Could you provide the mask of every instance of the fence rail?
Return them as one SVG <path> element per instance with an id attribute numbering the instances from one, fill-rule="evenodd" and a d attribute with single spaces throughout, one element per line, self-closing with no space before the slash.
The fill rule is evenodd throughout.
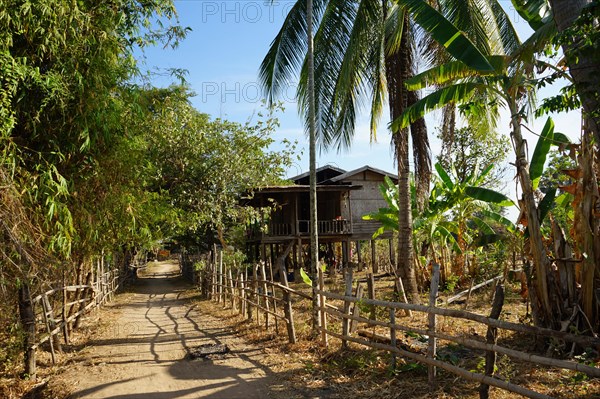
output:
<path id="1" fill-rule="evenodd" d="M 402 356 L 427 365 L 430 382 L 435 383 L 436 368 L 440 368 L 468 380 L 480 383 L 480 395 L 485 398 L 490 385 L 531 398 L 549 398 L 549 396 L 494 377 L 495 358 L 497 354 L 538 365 L 576 371 L 596 378 L 600 378 L 600 368 L 568 360 L 558 359 L 512 349 L 497 343 L 497 329 L 535 336 L 547 337 L 588 347 L 600 347 L 600 338 L 580 335 L 498 320 L 503 302 L 503 285 L 497 285 L 496 302 L 489 317 L 467 311 L 438 307 L 436 302 L 437 286 L 433 277 L 431 289 L 432 297 L 429 306 L 378 300 L 371 293 L 369 298 L 363 298 L 360 283 L 353 296 L 353 286 L 352 269 L 347 269 L 344 293 L 329 292 L 325 289 L 321 272 L 318 288 L 315 292 L 318 297 L 321 342 L 325 345 L 329 345 L 329 338 L 339 339 L 344 346 L 349 342 L 389 352 L 395 365 L 395 356 Z M 238 312 L 245 317 L 269 328 L 273 325 L 279 334 L 279 321 L 286 323 L 289 342 L 296 342 L 293 310 L 301 299 L 312 299 L 311 295 L 290 288 L 286 281 L 276 282 L 273 278 L 273 265 L 261 263 L 242 271 L 237 271 L 219 261 L 218 255 L 213 255 L 207 267 L 196 277 L 201 286 L 205 296 Z M 452 342 L 471 349 L 484 352 L 485 373 L 475 373 L 437 358 L 437 340 Z M 467 320 L 485 326 L 487 333 L 484 340 L 474 337 L 451 335 L 436 327 L 436 317 Z M 422 353 L 405 349 L 397 339 L 397 332 L 416 334 L 428 337 L 427 350 Z M 421 327 L 407 326 L 397 322 L 397 318 L 409 316 L 413 311 L 427 315 L 427 322 Z M 389 316 L 388 320 L 376 320 L 374 308 L 383 308 Z M 373 334 L 370 328 L 385 328 L 389 335 Z M 361 316 L 359 304 L 371 308 L 370 314 Z M 342 306 L 332 305 L 333 301 L 341 302 Z M 360 329 L 356 328 L 360 322 L 366 327 Z"/>
<path id="2" fill-rule="evenodd" d="M 54 288 L 30 298 L 28 288 L 24 287 L 19 303 L 21 319 L 26 334 L 25 373 L 30 376 L 36 376 L 36 351 L 41 345 L 48 343 L 53 365 L 56 363 L 56 352 L 61 350 L 60 334 L 65 344 L 70 342 L 69 336 L 71 331 L 79 326 L 81 317 L 93 309 L 101 306 L 114 299 L 115 293 L 124 282 L 116 269 L 97 274 L 96 280 L 92 282 L 92 273 L 88 274 L 86 284 L 72 285 Z"/>

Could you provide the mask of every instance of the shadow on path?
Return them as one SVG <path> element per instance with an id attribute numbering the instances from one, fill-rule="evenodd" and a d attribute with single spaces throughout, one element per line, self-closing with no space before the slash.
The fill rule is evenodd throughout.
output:
<path id="1" fill-rule="evenodd" d="M 112 311 L 121 313 L 106 331 L 98 332 L 89 343 L 89 365 L 79 365 L 78 375 L 74 376 L 79 382 L 77 392 L 72 393 L 71 398 L 131 398 L 135 399 L 190 398 L 267 398 L 273 373 L 261 363 L 261 349 L 250 347 L 225 330 L 222 323 L 210 315 L 200 313 L 193 303 L 191 287 L 179 274 L 179 267 L 174 263 L 162 262 L 149 265 L 130 289 L 126 301 L 117 303 Z M 221 359 L 208 360 L 188 360 L 187 355 L 193 348 L 206 344 L 227 344 L 231 351 Z"/>

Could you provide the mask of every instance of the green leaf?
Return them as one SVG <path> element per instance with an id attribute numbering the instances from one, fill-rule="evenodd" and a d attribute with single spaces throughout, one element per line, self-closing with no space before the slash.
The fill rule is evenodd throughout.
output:
<path id="1" fill-rule="evenodd" d="M 302 279 L 304 283 L 312 287 L 312 280 L 307 274 L 302 267 L 301 269 L 300 267 L 300 274 Z"/>
<path id="2" fill-rule="evenodd" d="M 554 205 L 557 191 L 557 188 L 554 187 L 549 190 L 544 197 L 540 203 L 538 207 L 540 218 L 540 225 Z"/>
<path id="3" fill-rule="evenodd" d="M 573 200 L 573 196 L 571 194 L 567 193 L 562 193 L 562 194 L 557 197 L 556 196 L 555 202 L 557 205 L 563 208 L 567 209 L 571 208 L 571 201 Z"/>
<path id="4" fill-rule="evenodd" d="M 473 245 L 474 248 L 478 248 L 501 241 L 504 237 L 502 235 L 498 234 L 487 234 L 478 238 L 478 239 Z"/>
<path id="5" fill-rule="evenodd" d="M 534 31 L 543 26 L 545 22 L 552 18 L 552 12 L 547 0 L 512 0 L 512 3 L 515 9 L 524 20 L 528 22 L 531 27 Z"/>
<path id="6" fill-rule="evenodd" d="M 552 119 L 548 118 L 539 138 L 532 156 L 529 170 L 534 190 L 538 188 L 539 182 L 543 172 L 547 156 L 553 142 L 554 130 L 554 123 Z"/>
<path id="7" fill-rule="evenodd" d="M 473 217 L 472 219 L 474 223 L 478 226 L 479 229 L 483 234 L 488 235 L 495 234 L 495 232 L 492 227 L 483 220 L 482 219 L 477 217 Z"/>
<path id="8" fill-rule="evenodd" d="M 486 217 L 499 223 L 505 227 L 508 231 L 513 232 L 515 231 L 515 227 L 514 223 L 500 214 L 499 213 L 488 210 L 480 210 L 479 212 L 481 215 Z"/>
<path id="9" fill-rule="evenodd" d="M 558 145 L 565 144 L 571 144 L 572 142 L 569 138 L 569 137 L 562 133 L 558 132 L 554 132 L 553 141 L 553 145 L 560 146 Z"/>
<path id="10" fill-rule="evenodd" d="M 419 90 L 431 86 L 439 86 L 448 84 L 463 78 L 483 76 L 487 74 L 469 67 L 460 61 L 451 61 L 444 64 L 430 68 L 430 69 L 420 73 L 409 79 L 404 83 L 409 90 Z M 510 59 L 506 56 L 495 55 L 488 57 L 488 60 L 495 70 L 488 73 L 502 74 L 506 69 Z"/>
<path id="11" fill-rule="evenodd" d="M 468 66 L 479 71 L 490 72 L 494 71 L 493 66 L 489 63 L 487 59 L 471 41 L 468 37 L 449 21 L 439 12 L 423 0 L 399 0 L 398 4 L 409 11 L 414 21 L 426 31 L 440 44 L 444 46 L 451 55 Z"/>
<path id="12" fill-rule="evenodd" d="M 473 83 L 462 83 L 442 88 L 424 97 L 412 105 L 406 108 L 402 115 L 391 123 L 392 133 L 406 127 L 411 123 L 423 117 L 427 112 L 441 108 L 450 103 L 459 103 L 471 98 L 472 92 L 485 86 L 483 84 Z"/>
<path id="13" fill-rule="evenodd" d="M 436 227 L 435 231 L 439 233 L 445 240 L 448 243 L 450 243 L 452 250 L 459 254 L 462 254 L 462 250 L 458 244 L 454 236 L 446 227 L 440 225 Z"/>
<path id="14" fill-rule="evenodd" d="M 442 181 L 448 189 L 453 190 L 455 185 L 450 177 L 439 162 L 435 163 L 435 168 L 438 174 Z"/>
<path id="15" fill-rule="evenodd" d="M 513 201 L 509 198 L 503 194 L 493 190 L 481 187 L 476 187 L 470 186 L 465 188 L 465 194 L 474 199 L 480 200 L 485 202 L 497 204 L 501 206 L 510 206 L 514 205 Z"/>

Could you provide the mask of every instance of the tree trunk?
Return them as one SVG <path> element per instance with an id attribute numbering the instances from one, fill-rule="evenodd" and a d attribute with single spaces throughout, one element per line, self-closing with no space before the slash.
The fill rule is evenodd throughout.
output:
<path id="1" fill-rule="evenodd" d="M 412 233 L 412 210 L 411 201 L 410 178 L 408 129 L 406 128 L 392 133 L 396 153 L 398 170 L 399 214 L 398 263 L 397 261 L 398 272 L 405 282 L 409 300 L 414 303 L 420 303 L 419 294 L 413 260 L 414 256 Z M 412 76 L 413 56 L 408 36 L 409 32 L 407 16 L 404 22 L 403 36 L 402 40 L 403 44 L 398 52 L 387 56 L 385 61 L 391 119 L 395 121 L 409 104 L 408 92 L 404 86 L 405 80 Z"/>
<path id="2" fill-rule="evenodd" d="M 309 111 L 309 140 L 310 170 L 309 168 L 310 192 L 309 196 L 310 204 L 310 237 L 311 259 L 311 268 L 310 272 L 312 281 L 312 335 L 316 337 L 318 333 L 319 317 L 318 301 L 316 293 L 318 281 L 317 282 L 318 254 L 318 228 L 317 223 L 318 219 L 317 204 L 316 177 L 316 126 L 314 78 L 314 53 L 313 30 L 313 20 L 312 16 L 313 8 L 313 4 L 312 0 L 307 0 L 307 20 L 308 54 L 308 98 Z"/>
<path id="3" fill-rule="evenodd" d="M 577 92 L 581 98 L 582 104 L 586 114 L 589 119 L 589 127 L 595 138 L 596 143 L 600 143 L 600 64 L 594 60 L 593 54 L 580 53 L 576 54 L 581 42 L 576 41 L 572 44 L 567 44 L 563 45 L 563 50 L 566 55 L 572 54 L 577 56 L 571 58 L 567 57 L 567 61 L 569 68 L 569 72 L 575 83 Z M 550 0 L 555 22 L 560 33 L 570 27 L 577 18 L 581 15 L 583 8 L 592 2 L 592 0 Z"/>
<path id="4" fill-rule="evenodd" d="M 521 129 L 521 119 L 518 115 L 517 105 L 513 103 L 510 107 L 512 118 L 514 149 L 516 156 L 516 167 L 522 191 L 522 198 L 521 205 L 526 215 L 529 238 L 530 254 L 532 258 L 535 277 L 532 281 L 533 286 L 529 290 L 532 302 L 532 310 L 537 308 L 533 306 L 535 300 L 539 300 L 541 314 L 534 315 L 534 319 L 544 327 L 555 328 L 560 328 L 560 305 L 557 309 L 552 305 L 549 294 L 548 279 L 551 273 L 551 267 L 542 238 L 539 215 L 534 196 L 533 187 L 529 172 L 529 164 L 527 160 L 526 143 L 522 136 Z"/>

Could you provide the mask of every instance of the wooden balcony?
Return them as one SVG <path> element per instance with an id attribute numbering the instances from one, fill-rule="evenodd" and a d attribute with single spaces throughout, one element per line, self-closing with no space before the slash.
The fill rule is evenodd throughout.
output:
<path id="1" fill-rule="evenodd" d="M 269 224 L 266 232 L 262 232 L 258 229 L 247 230 L 247 235 L 249 239 L 256 239 L 268 237 L 277 237 L 308 236 L 310 233 L 310 220 L 300 220 L 295 223 L 271 223 Z M 343 235 L 352 234 L 352 224 L 350 220 L 340 219 L 334 220 L 318 220 L 318 234 L 326 236 L 329 235 Z"/>

